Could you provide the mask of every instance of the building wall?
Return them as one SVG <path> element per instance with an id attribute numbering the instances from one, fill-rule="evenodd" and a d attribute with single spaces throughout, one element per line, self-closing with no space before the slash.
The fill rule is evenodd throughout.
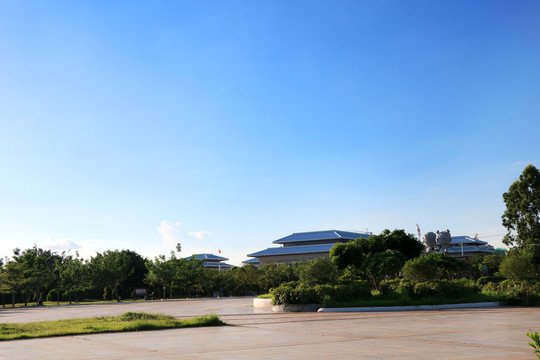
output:
<path id="1" fill-rule="evenodd" d="M 322 253 L 297 254 L 289 255 L 280 255 L 259 257 L 260 264 L 259 267 L 261 267 L 268 263 L 273 263 L 282 264 L 280 263 L 291 264 L 297 262 L 302 262 L 319 258 L 329 258 L 329 252 Z"/>

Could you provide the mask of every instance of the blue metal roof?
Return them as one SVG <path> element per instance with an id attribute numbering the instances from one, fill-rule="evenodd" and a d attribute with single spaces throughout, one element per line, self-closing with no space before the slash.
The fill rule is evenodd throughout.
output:
<path id="1" fill-rule="evenodd" d="M 451 241 L 451 245 L 460 245 L 461 243 L 469 245 L 485 245 L 488 243 L 487 242 L 468 237 L 469 236 L 453 236 Z"/>
<path id="2" fill-rule="evenodd" d="M 463 249 L 463 253 L 475 252 L 479 252 L 494 253 L 494 250 L 486 247 L 484 246 L 464 246 Z M 457 253 L 461 253 L 462 250 L 460 246 L 455 246 L 457 247 L 451 247 L 447 249 L 448 252 Z"/>
<path id="3" fill-rule="evenodd" d="M 203 266 L 207 268 L 213 268 L 211 269 L 217 268 L 215 269 L 224 268 L 222 269 L 228 268 L 232 268 L 233 266 L 233 265 L 225 263 L 219 262 L 205 262 L 204 261 Z"/>
<path id="4" fill-rule="evenodd" d="M 367 238 L 372 235 L 369 233 L 364 233 L 348 231 L 334 230 L 327 230 L 323 231 L 303 232 L 298 233 L 294 233 L 290 235 L 280 239 L 273 241 L 274 244 L 282 244 L 292 242 L 306 241 L 327 240 L 353 240 L 359 238 Z"/>
<path id="5" fill-rule="evenodd" d="M 329 252 L 334 245 L 335 244 L 324 244 L 320 245 L 315 245 L 297 246 L 283 247 L 271 248 L 246 255 L 252 257 L 268 256 L 277 255 L 285 255 L 303 253 L 320 253 Z"/>
<path id="6" fill-rule="evenodd" d="M 255 258 L 242 261 L 242 263 L 247 264 L 258 264 L 260 263 L 259 258 L 255 257 Z"/>
<path id="7" fill-rule="evenodd" d="M 226 261 L 230 259 L 212 254 L 209 254 L 205 253 L 203 254 L 194 254 L 191 256 L 184 258 L 187 260 L 192 259 L 190 258 L 194 257 L 198 260 L 213 261 Z"/>

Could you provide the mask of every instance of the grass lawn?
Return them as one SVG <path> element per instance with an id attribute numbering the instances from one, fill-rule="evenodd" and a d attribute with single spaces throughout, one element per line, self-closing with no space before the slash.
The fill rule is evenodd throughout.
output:
<path id="1" fill-rule="evenodd" d="M 77 301 L 79 302 L 72 301 L 71 305 L 95 304 L 102 303 L 116 303 L 116 300 L 85 300 L 83 301 Z M 60 301 L 58 304 L 57 301 L 44 301 L 42 306 L 55 306 L 70 305 L 69 301 Z M 140 302 L 147 301 L 149 300 L 139 299 L 135 300 L 131 299 L 125 299 L 120 302 Z M 26 307 L 33 307 L 40 306 L 34 301 L 28 302 Z M 25 307 L 25 303 L 15 303 L 15 308 Z M 6 302 L 3 307 L 6 308 L 13 308 L 12 303 Z"/>
<path id="2" fill-rule="evenodd" d="M 264 294 L 257 296 L 257 298 L 270 299 L 272 299 L 272 294 Z"/>
<path id="3" fill-rule="evenodd" d="M 5 340 L 23 339 L 47 337 L 100 333 L 137 331 L 192 327 L 215 326 L 227 325 L 219 319 L 217 315 L 206 315 L 192 319 L 182 320 L 178 320 L 173 317 L 168 315 L 129 312 L 122 315 L 115 316 L 48 321 L 27 323 L 0 323 L 0 341 Z"/>

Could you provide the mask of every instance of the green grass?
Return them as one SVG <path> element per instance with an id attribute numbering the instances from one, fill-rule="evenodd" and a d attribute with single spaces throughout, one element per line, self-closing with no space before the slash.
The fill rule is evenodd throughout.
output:
<path id="1" fill-rule="evenodd" d="M 272 299 L 272 294 L 264 294 L 257 296 L 257 298 L 268 299 Z"/>
<path id="2" fill-rule="evenodd" d="M 25 339 L 46 337 L 101 333 L 138 331 L 192 327 L 215 326 L 227 325 L 219 319 L 217 315 L 206 315 L 192 319 L 182 320 L 178 320 L 171 316 L 158 314 L 140 313 L 129 312 L 122 315 L 105 317 L 62 320 L 25 323 L 0 323 L 0 341 L 4 340 Z"/>
<path id="3" fill-rule="evenodd" d="M 325 302 L 324 307 L 374 307 L 397 306 L 409 306 L 432 305 L 455 304 L 466 303 L 489 302 L 497 302 L 502 300 L 504 296 L 489 294 L 476 294 L 470 296 L 454 299 L 442 297 L 432 297 L 415 300 L 406 297 L 396 296 L 387 296 L 377 295 L 367 299 L 363 299 L 347 302 L 341 302 L 329 300 Z"/>

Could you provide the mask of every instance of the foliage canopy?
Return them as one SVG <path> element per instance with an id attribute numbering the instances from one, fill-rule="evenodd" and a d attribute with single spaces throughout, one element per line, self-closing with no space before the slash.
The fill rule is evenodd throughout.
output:
<path id="1" fill-rule="evenodd" d="M 532 165 L 528 165 L 518 179 L 512 184 L 507 192 L 502 195 L 507 208 L 502 216 L 502 224 L 508 231 L 503 240 L 507 246 L 515 245 L 519 248 L 524 247 L 530 244 L 540 244 L 540 173 L 538 169 Z"/>

